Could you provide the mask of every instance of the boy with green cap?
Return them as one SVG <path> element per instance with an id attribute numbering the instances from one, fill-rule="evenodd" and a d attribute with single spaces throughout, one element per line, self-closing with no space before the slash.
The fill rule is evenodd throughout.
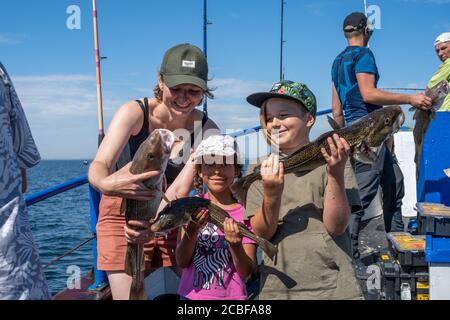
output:
<path id="1" fill-rule="evenodd" d="M 260 267 L 261 283 L 260 299 L 360 299 L 362 295 L 352 266 L 350 239 L 347 226 L 349 222 L 351 211 L 360 210 L 360 203 L 356 181 L 347 163 L 350 147 L 346 141 L 335 134 L 333 138 L 329 138 L 330 154 L 321 149 L 327 164 L 312 170 L 295 172 L 284 175 L 282 163 L 278 163 L 277 156 L 272 155 L 261 163 L 262 180 L 254 182 L 248 191 L 246 202 L 246 214 L 250 221 L 255 232 L 278 246 L 279 251 L 275 260 L 271 261 L 263 253 L 263 261 Z M 315 95 L 304 84 L 290 81 L 283 81 L 274 84 L 270 92 L 255 93 L 246 98 L 249 103 L 261 109 L 260 120 L 267 140 L 272 141 L 277 138 L 281 158 L 293 153 L 309 143 L 309 132 L 314 123 L 317 108 Z"/>

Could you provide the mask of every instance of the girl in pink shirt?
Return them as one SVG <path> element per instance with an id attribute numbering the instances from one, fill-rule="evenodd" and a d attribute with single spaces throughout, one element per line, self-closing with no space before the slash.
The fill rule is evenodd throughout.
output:
<path id="1" fill-rule="evenodd" d="M 236 201 L 232 194 L 230 187 L 236 177 L 241 175 L 241 166 L 237 161 L 239 157 L 236 143 L 232 137 L 215 135 L 203 140 L 196 151 L 196 175 L 194 183 L 197 191 L 203 197 L 227 211 L 233 219 L 227 219 L 224 224 L 224 233 L 215 225 L 207 222 L 208 210 L 201 210 L 196 215 L 196 222 L 192 222 L 180 230 L 180 240 L 176 249 L 176 262 L 183 270 L 178 293 L 186 298 L 196 300 L 222 299 L 235 300 L 245 300 L 247 296 L 246 288 L 244 280 L 256 270 L 256 243 L 250 239 L 242 237 L 235 221 L 242 222 L 250 228 L 249 222 L 244 220 L 244 207 Z M 207 187 L 208 193 L 203 195 L 203 184 Z"/>

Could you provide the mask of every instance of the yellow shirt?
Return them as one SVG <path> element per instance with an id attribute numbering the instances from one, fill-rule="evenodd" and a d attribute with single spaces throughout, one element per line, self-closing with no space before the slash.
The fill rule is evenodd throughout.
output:
<path id="1" fill-rule="evenodd" d="M 432 88 L 433 87 L 441 81 L 445 79 L 450 83 L 450 58 L 448 58 L 445 62 L 440 65 L 438 70 L 437 71 L 428 82 L 428 88 Z M 450 112 L 450 93 L 445 99 L 442 105 L 438 111 L 445 111 Z"/>

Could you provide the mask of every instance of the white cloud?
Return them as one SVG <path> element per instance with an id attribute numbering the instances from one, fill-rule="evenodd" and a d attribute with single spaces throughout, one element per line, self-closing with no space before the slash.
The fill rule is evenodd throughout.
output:
<path id="1" fill-rule="evenodd" d="M 249 94 L 260 91 L 267 91 L 271 88 L 272 84 L 267 82 L 251 80 L 244 80 L 232 78 L 217 78 L 219 79 L 214 79 L 210 82 L 210 86 L 217 89 L 214 92 L 215 97 L 218 99 L 243 99 L 244 102 L 245 99 Z"/>
<path id="2" fill-rule="evenodd" d="M 22 103 L 28 114 L 38 117 L 55 118 L 71 116 L 80 117 L 91 116 L 97 114 L 97 97 L 95 77 L 89 75 L 75 74 L 69 75 L 31 75 L 12 77 L 13 82 Z M 110 106 L 117 107 L 116 99 L 107 99 L 103 102 L 106 110 Z"/>
<path id="3" fill-rule="evenodd" d="M 23 43 L 26 37 L 26 36 L 22 34 L 6 33 L 0 33 L 0 45 L 15 45 Z"/>

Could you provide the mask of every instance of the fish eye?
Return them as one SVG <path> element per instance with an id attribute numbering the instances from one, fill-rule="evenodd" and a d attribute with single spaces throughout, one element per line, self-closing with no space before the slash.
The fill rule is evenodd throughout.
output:
<path id="1" fill-rule="evenodd" d="M 147 156 L 148 161 L 149 160 L 154 160 L 155 157 L 153 156 L 155 155 L 149 154 Z"/>
<path id="2" fill-rule="evenodd" d="M 389 118 L 387 118 L 385 120 L 385 124 L 387 125 L 391 123 L 389 122 L 391 122 Z"/>

